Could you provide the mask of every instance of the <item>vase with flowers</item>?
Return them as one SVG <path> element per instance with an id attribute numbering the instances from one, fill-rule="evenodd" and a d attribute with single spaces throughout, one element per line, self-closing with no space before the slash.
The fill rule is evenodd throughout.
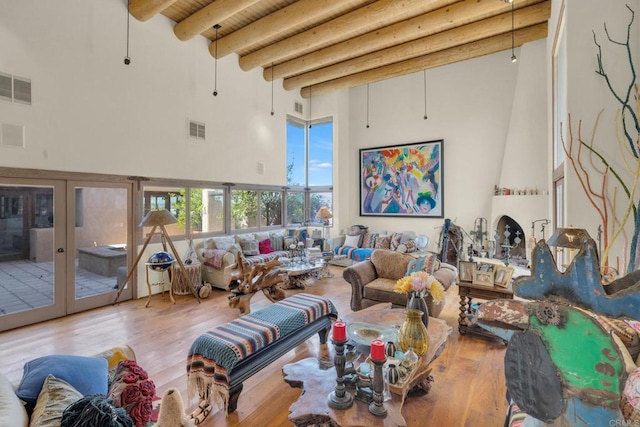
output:
<path id="1" fill-rule="evenodd" d="M 398 337 L 398 344 L 403 351 L 413 350 L 418 356 L 422 356 L 427 351 L 429 342 L 427 331 L 429 313 L 425 300 L 426 295 L 431 295 L 434 302 L 441 302 L 444 298 L 444 289 L 440 283 L 435 278 L 425 271 L 418 271 L 399 279 L 394 287 L 395 292 L 407 294 L 408 299 L 406 313 L 406 318 L 400 329 Z"/>

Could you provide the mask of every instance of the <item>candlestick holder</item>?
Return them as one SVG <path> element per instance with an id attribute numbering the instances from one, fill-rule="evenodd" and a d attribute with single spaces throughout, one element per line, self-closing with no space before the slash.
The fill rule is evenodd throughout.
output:
<path id="1" fill-rule="evenodd" d="M 373 401 L 369 405 L 369 411 L 376 416 L 386 416 L 387 411 L 383 404 L 384 394 L 383 396 L 384 388 L 383 366 L 386 360 L 387 359 L 379 360 L 372 359 L 372 363 L 374 364 L 373 377 Z"/>
<path id="2" fill-rule="evenodd" d="M 332 339 L 335 349 L 335 353 L 334 362 L 337 376 L 335 389 L 328 395 L 327 402 L 329 406 L 335 409 L 346 409 L 352 406 L 353 402 L 353 396 L 345 389 L 344 378 L 344 374 L 346 358 L 344 352 L 345 344 L 348 340 L 340 340 L 340 341 Z"/>

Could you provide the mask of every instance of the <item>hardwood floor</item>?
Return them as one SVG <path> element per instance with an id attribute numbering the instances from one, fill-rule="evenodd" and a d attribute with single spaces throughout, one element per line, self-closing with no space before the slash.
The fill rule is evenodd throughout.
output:
<path id="1" fill-rule="evenodd" d="M 146 298 L 101 308 L 55 320 L 0 333 L 0 364 L 2 372 L 16 385 L 21 379 L 23 364 L 30 359 L 52 353 L 91 355 L 118 344 L 129 344 L 135 351 L 140 365 L 146 369 L 156 385 L 159 396 L 169 387 L 175 387 L 181 392 L 187 409 L 192 410 L 198 402 L 187 402 L 185 363 L 187 351 L 193 340 L 203 332 L 239 316 L 238 310 L 227 307 L 227 292 L 215 291 L 199 305 L 192 296 L 177 296 L 175 305 L 155 295 L 148 308 L 144 308 Z M 425 396 L 409 398 L 404 406 L 403 414 L 409 426 L 458 426 L 491 427 L 502 426 L 506 409 L 503 360 L 506 347 L 500 342 L 472 336 L 460 336 L 456 328 L 459 310 L 457 286 L 453 286 L 447 293 L 447 305 L 440 317 L 453 327 L 453 332 L 443 352 L 433 364 L 435 381 L 431 392 Z M 281 368 L 284 364 L 320 354 L 318 337 L 314 336 L 245 382 L 238 404 L 238 410 L 228 416 L 216 407 L 203 426 L 292 426 L 287 418 L 290 405 L 299 397 L 301 390 L 290 388 L 282 379 Z M 324 295 L 332 300 L 341 314 L 349 313 L 350 285 L 342 279 L 342 268 L 331 266 L 335 276 L 310 285 L 304 292 Z M 252 312 L 271 303 L 260 293 L 252 299 Z"/>

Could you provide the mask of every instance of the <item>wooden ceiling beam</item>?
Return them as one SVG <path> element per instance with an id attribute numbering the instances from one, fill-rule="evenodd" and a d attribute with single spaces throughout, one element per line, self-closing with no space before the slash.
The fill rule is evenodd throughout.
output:
<path id="1" fill-rule="evenodd" d="M 283 86 L 286 90 L 290 90 L 357 73 L 367 70 L 402 61 L 443 50 L 455 46 L 463 45 L 506 32 L 510 33 L 512 28 L 511 12 L 499 15 L 406 43 L 388 48 L 289 78 L 284 79 Z M 547 21 L 550 15 L 550 0 L 515 11 L 514 16 L 514 23 L 516 29 L 532 26 Z"/>
<path id="2" fill-rule="evenodd" d="M 331 80 L 311 86 L 307 86 L 301 89 L 300 93 L 303 98 L 308 98 L 310 93 L 317 96 L 338 90 L 345 89 L 392 78 L 428 69 L 446 65 L 510 49 L 512 45 L 512 34 L 508 32 L 478 41 L 400 62 Z M 521 29 L 515 31 L 515 46 L 519 47 L 523 44 L 547 37 L 548 26 L 546 22 L 534 26 Z M 505 61 L 510 60 L 506 56 Z"/>
<path id="3" fill-rule="evenodd" d="M 251 6 L 259 2 L 261 0 L 214 0 L 214 1 L 183 20 L 174 26 L 174 34 L 182 41 L 187 41 L 234 15 Z"/>
<path id="4" fill-rule="evenodd" d="M 367 0 L 349 0 L 340 2 L 333 0 L 300 0 L 294 3 L 241 28 L 236 31 L 218 39 L 218 58 L 222 57 L 268 39 L 272 39 L 281 33 L 291 29 L 319 19 L 337 9 L 343 9 L 350 5 L 357 6 L 362 4 Z M 215 57 L 216 50 L 213 43 L 209 47 L 210 54 Z"/>
<path id="5" fill-rule="evenodd" d="M 273 78 L 287 78 L 354 58 L 392 46 L 433 35 L 463 25 L 511 11 L 511 6 L 501 1 L 491 0 L 466 0 L 451 6 L 439 9 L 389 26 L 385 28 L 344 41 L 273 66 Z M 545 0 L 522 0 L 516 3 L 520 7 L 533 5 Z M 268 82 L 272 77 L 272 66 L 264 68 L 263 76 Z"/>
<path id="6" fill-rule="evenodd" d="M 142 22 L 146 21 L 175 3 L 178 0 L 129 0 L 129 12 L 133 17 Z"/>
<path id="7" fill-rule="evenodd" d="M 406 0 L 402 1 L 392 0 L 381 0 L 346 14 L 291 37 L 241 57 L 239 61 L 241 67 L 245 72 L 259 66 L 265 66 L 311 51 L 329 43 L 338 42 L 391 24 L 400 20 L 404 20 L 454 3 L 460 0 Z M 480 1 L 498 1 L 496 0 L 476 0 Z"/>

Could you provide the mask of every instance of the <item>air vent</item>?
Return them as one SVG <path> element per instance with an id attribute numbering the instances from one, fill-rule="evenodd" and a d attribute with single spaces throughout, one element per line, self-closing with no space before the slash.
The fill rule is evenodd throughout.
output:
<path id="1" fill-rule="evenodd" d="M 294 104 L 294 108 L 295 112 L 300 114 L 301 116 L 303 113 L 303 105 L 301 102 L 297 102 L 297 100 Z"/>
<path id="2" fill-rule="evenodd" d="M 2 124 L 1 128 L 0 139 L 0 146 L 24 148 L 25 141 L 24 134 L 24 126 L 20 125 L 6 124 Z"/>
<path id="3" fill-rule="evenodd" d="M 0 73 L 0 98 L 7 101 L 21 103 L 31 105 L 32 101 L 31 88 L 31 80 L 25 78 L 14 76 L 4 73 Z"/>
<path id="4" fill-rule="evenodd" d="M 189 123 L 189 137 L 203 140 L 207 139 L 205 137 L 205 124 L 197 121 L 190 120 Z"/>
<path id="5" fill-rule="evenodd" d="M 4 73 L 0 73 L 0 98 L 8 101 L 12 101 L 12 76 Z"/>
<path id="6" fill-rule="evenodd" d="M 14 77 L 13 81 L 14 87 L 14 102 L 17 102 L 31 105 L 31 80 L 15 76 Z"/>

